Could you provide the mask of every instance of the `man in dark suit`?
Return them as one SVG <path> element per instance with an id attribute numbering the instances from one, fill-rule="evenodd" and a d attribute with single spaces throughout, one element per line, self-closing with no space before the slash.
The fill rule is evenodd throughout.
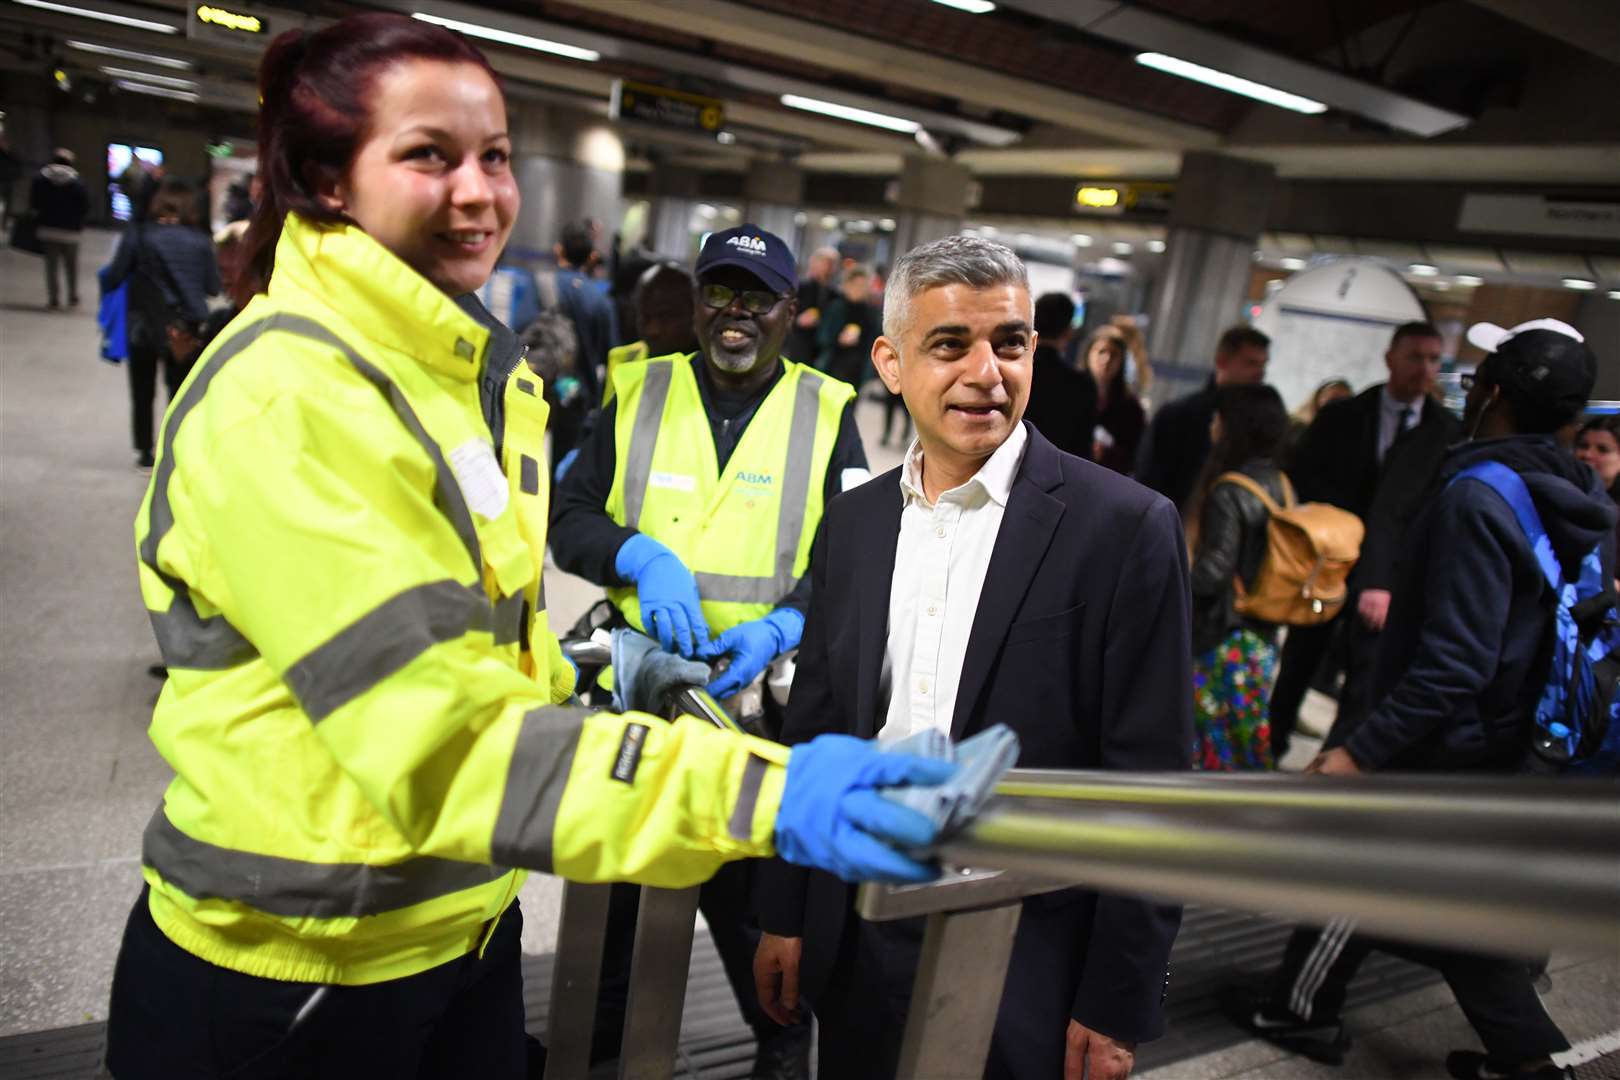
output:
<path id="1" fill-rule="evenodd" d="M 1063 453 L 1023 422 L 1035 342 L 1025 268 L 1012 251 L 984 239 L 957 236 L 918 247 L 899 261 L 885 296 L 884 333 L 873 349 L 874 364 L 888 388 L 903 395 L 919 432 L 904 466 L 838 497 L 829 506 L 811 563 L 813 597 L 783 735 L 792 744 L 830 730 L 889 740 L 931 727 L 961 739 L 999 721 L 1018 732 L 1022 766 L 1055 768 L 1186 769 L 1191 738 L 1189 600 L 1186 559 L 1178 515 L 1170 502 L 1102 467 Z M 997 1020 L 987 1076 L 1033 1080 L 1062 1076 L 1120 1080 L 1129 1073 L 1136 1043 L 1160 1035 L 1168 956 L 1181 917 L 1177 906 L 1074 889 L 1026 900 Z M 827 875 L 802 873 L 778 860 L 764 867 L 755 899 L 764 933 L 754 965 L 762 1003 L 780 1023 L 797 1013 L 801 994 L 821 1021 L 821 1075 L 848 1078 L 893 1076 L 921 939 L 920 922 L 867 923 L 852 912 L 853 889 Z"/>
<path id="2" fill-rule="evenodd" d="M 1278 759 L 1286 752 L 1303 698 L 1336 630 L 1344 634 L 1345 682 L 1331 745 L 1338 745 L 1368 711 L 1367 686 L 1390 601 L 1397 554 L 1407 525 L 1417 513 L 1447 448 L 1461 436 L 1459 421 L 1432 398 L 1444 348 L 1438 329 L 1426 322 L 1411 322 L 1397 327 L 1385 356 L 1389 378 L 1356 396 L 1326 405 L 1301 439 L 1290 472 L 1301 500 L 1329 503 L 1359 515 L 1367 526 L 1361 554 L 1349 584 L 1353 594 L 1345 615 L 1325 626 L 1290 629 L 1270 705 L 1273 751 Z"/>
<path id="3" fill-rule="evenodd" d="M 1066 294 L 1053 292 L 1040 296 L 1034 304 L 1034 325 L 1039 342 L 1035 350 L 1030 394 L 1024 418 L 1059 450 L 1090 460 L 1097 421 L 1098 388 L 1089 373 L 1078 370 L 1065 360 L 1063 347 L 1072 334 L 1072 322 L 1077 307 Z"/>
<path id="4" fill-rule="evenodd" d="M 1236 325 L 1224 330 L 1216 345 L 1213 371 L 1206 385 L 1197 392 L 1165 404 L 1151 420 L 1138 453 L 1135 476 L 1139 482 L 1165 495 L 1176 505 L 1181 507 L 1192 493 L 1211 450 L 1209 428 L 1215 413 L 1217 389 L 1221 386 L 1264 382 L 1269 355 L 1270 337 L 1248 325 Z"/>

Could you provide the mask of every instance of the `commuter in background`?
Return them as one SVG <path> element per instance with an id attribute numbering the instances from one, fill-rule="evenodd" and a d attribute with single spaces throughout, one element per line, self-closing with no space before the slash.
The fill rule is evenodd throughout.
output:
<path id="1" fill-rule="evenodd" d="M 148 220 L 150 208 L 164 174 L 162 165 L 151 165 L 138 156 L 132 156 L 129 163 L 117 178 L 117 183 L 129 201 L 130 223 L 143 223 Z"/>
<path id="2" fill-rule="evenodd" d="M 577 445 L 587 412 L 602 396 L 601 385 L 610 349 L 618 343 L 615 307 L 593 275 L 600 260 L 594 238 L 599 227 L 588 220 L 566 224 L 554 249 L 558 267 L 554 278 L 556 307 L 574 323 L 577 343 L 576 374 L 583 390 L 575 407 L 560 409 L 551 421 L 553 460 L 559 460 Z M 549 301 L 543 288 L 542 297 Z"/>
<path id="3" fill-rule="evenodd" d="M 1344 378 L 1334 377 L 1320 384 L 1312 395 L 1291 414 L 1288 434 L 1279 453 L 1279 459 L 1286 469 L 1290 468 L 1297 445 L 1310 425 L 1325 405 L 1354 396 L 1354 389 Z"/>
<path id="4" fill-rule="evenodd" d="M 1126 374 L 1130 337 L 1125 329 L 1113 324 L 1100 328 L 1089 338 L 1084 351 L 1085 366 L 1097 389 L 1097 412 L 1096 427 L 1092 435 L 1092 458 L 1100 464 L 1127 475 L 1132 472 L 1147 423 L 1145 412 L 1137 396 L 1129 387 Z"/>
<path id="5" fill-rule="evenodd" d="M 1071 366 L 1064 358 L 1064 346 L 1073 334 L 1072 324 L 1076 309 L 1073 300 L 1065 293 L 1054 292 L 1041 295 L 1034 303 L 1034 327 L 1039 339 L 1033 355 L 1030 390 L 1024 416 L 1051 444 L 1066 453 L 1089 460 L 1092 456 L 1094 431 L 1097 419 L 1097 389 L 1091 378 Z"/>
<path id="6" fill-rule="evenodd" d="M 818 325 L 818 350 L 816 367 L 859 390 L 870 374 L 870 356 L 872 347 L 881 332 L 881 311 L 869 301 L 871 274 L 867 268 L 856 266 L 842 274 L 838 295 L 829 301 Z"/>
<path id="7" fill-rule="evenodd" d="M 1264 333 L 1245 325 L 1236 325 L 1223 332 L 1216 345 L 1213 371 L 1203 390 L 1163 405 L 1149 424 L 1138 457 L 1135 473 L 1136 480 L 1168 497 L 1178 506 L 1184 506 L 1200 477 L 1211 446 L 1209 432 L 1215 409 L 1216 391 L 1220 386 L 1263 382 L 1269 355 L 1270 339 Z"/>
<path id="8" fill-rule="evenodd" d="M 1111 472 L 1058 450 L 1024 419 L 1036 342 L 1025 266 L 1011 250 L 982 238 L 954 236 L 914 248 L 896 263 L 885 294 L 884 330 L 872 356 L 884 383 L 903 394 L 919 433 L 902 466 L 833 500 L 812 559 L 811 607 L 783 739 L 793 745 L 826 731 L 890 741 L 929 728 L 962 738 L 1001 722 L 1018 732 L 1024 767 L 1185 770 L 1191 737 L 1187 567 L 1179 519 L 1170 502 Z M 1179 924 L 1179 906 L 1072 888 L 1024 902 L 985 1074 L 991 1078 L 1119 1080 L 1130 1072 L 1136 1044 L 1161 1033 L 1168 955 Z M 894 1076 L 921 942 L 922 919 L 867 923 L 853 909 L 854 891 L 832 878 L 772 861 L 761 868 L 756 896 L 763 932 L 753 971 L 762 1001 L 780 1023 L 803 1017 L 812 1007 L 820 1024 L 820 1076 L 849 1080 Z"/>
<path id="9" fill-rule="evenodd" d="M 544 1053 L 524 1034 L 520 890 L 528 868 L 577 880 L 693 887 L 728 862 L 783 851 L 861 880 L 927 881 L 936 874 L 896 848 L 924 849 L 938 834 L 928 817 L 879 800 L 876 786 L 950 779 L 953 767 L 834 739 L 793 751 L 685 717 L 669 722 L 650 714 L 691 669 L 620 671 L 622 714 L 576 706 L 576 670 L 564 659 L 541 600 L 549 490 L 538 464 L 546 411 L 512 333 L 469 298 L 489 276 L 520 211 L 504 99 L 488 62 L 463 37 L 397 13 L 367 13 L 275 37 L 261 61 L 258 159 L 270 180 L 249 237 L 242 311 L 177 398 L 136 527 L 140 587 L 168 670 L 149 733 L 175 775 L 143 835 L 143 885 L 129 917 L 114 973 L 107 1029 L 107 1069 L 120 1080 L 463 1077 L 515 1080 L 542 1074 Z"/>
<path id="10" fill-rule="evenodd" d="M 1620 416 L 1606 415 L 1587 421 L 1579 430 L 1575 443 L 1575 457 L 1593 469 L 1611 499 L 1620 505 Z"/>
<path id="11" fill-rule="evenodd" d="M 1265 502 L 1233 473 L 1262 488 L 1275 505 L 1288 504 L 1290 488 L 1274 457 L 1287 429 L 1288 418 L 1280 395 L 1269 384 L 1223 386 L 1219 391 L 1211 435 L 1213 446 L 1203 479 L 1187 511 L 1189 545 L 1191 549 L 1192 635 L 1195 737 L 1192 764 L 1197 770 L 1273 769 L 1267 701 L 1277 662 L 1277 626 L 1241 615 L 1234 607 L 1239 588 L 1253 583 L 1267 551 L 1269 511 Z"/>
<path id="12" fill-rule="evenodd" d="M 1457 420 L 1433 396 L 1445 345 L 1432 324 L 1415 322 L 1396 327 L 1384 358 L 1389 378 L 1354 397 L 1324 404 L 1295 449 L 1289 472 L 1302 501 L 1328 503 L 1361 517 L 1366 529 L 1358 562 L 1348 582 L 1351 594 L 1343 612 L 1328 624 L 1290 629 L 1271 703 L 1274 749 L 1279 760 L 1287 747 L 1305 695 L 1336 634 L 1341 634 L 1345 676 L 1334 726 L 1326 745 L 1339 745 L 1370 708 L 1370 680 L 1393 591 L 1397 560 L 1403 555 L 1408 526 L 1421 507 L 1446 451 L 1462 434 Z"/>
<path id="13" fill-rule="evenodd" d="M 796 290 L 797 312 L 788 338 L 783 347 L 783 354 L 788 359 L 799 363 L 814 364 L 819 350 L 818 338 L 820 322 L 827 306 L 837 294 L 834 280 L 840 258 L 838 251 L 831 247 L 823 247 L 813 252 L 807 261 L 806 271 Z"/>
<path id="14" fill-rule="evenodd" d="M 30 191 L 30 207 L 37 216 L 37 237 L 42 244 L 49 309 L 61 308 L 62 293 L 58 276 L 65 277 L 67 306 L 75 307 L 79 304 L 78 281 L 78 256 L 80 239 L 89 208 L 89 201 L 86 189 L 76 169 L 72 151 L 60 148 L 54 151 L 52 159 L 33 179 Z"/>
<path id="15" fill-rule="evenodd" d="M 693 328 L 695 284 L 690 274 L 673 262 L 662 262 L 647 267 L 636 283 L 633 300 L 634 323 L 641 335 L 639 339 L 609 351 L 603 396 L 604 406 L 614 398 L 614 373 L 624 364 L 674 354 L 689 354 L 699 347 Z"/>
<path id="16" fill-rule="evenodd" d="M 1519 773 L 1531 760 L 1535 712 L 1548 676 L 1548 648 L 1555 608 L 1537 553 L 1506 498 L 1490 482 L 1458 474 L 1487 461 L 1503 465 L 1522 481 L 1567 582 L 1578 579 L 1581 561 L 1595 548 L 1612 577 L 1616 508 L 1595 476 L 1560 447 L 1554 434 L 1581 413 L 1596 378 L 1597 360 L 1573 327 L 1546 318 L 1505 330 L 1486 323 L 1470 328 L 1467 339 L 1489 353 L 1466 385 L 1464 428 L 1470 438 L 1444 454 L 1439 483 L 1413 523 L 1377 665 L 1374 709 L 1341 746 L 1323 751 L 1306 771 L 1345 778 L 1374 772 Z M 1449 1054 L 1446 1070 L 1460 1080 L 1552 1080 L 1572 1075 L 1550 1063 L 1549 1056 L 1570 1046 L 1536 993 L 1528 959 L 1383 943 L 1375 946 L 1439 970 L 1486 1049 Z M 1345 1044 L 1339 1018 L 1349 981 L 1374 944 L 1342 919 L 1321 932 L 1301 928 L 1290 941 L 1268 997 L 1251 1003 L 1238 1019 L 1255 1034 L 1299 1048 L 1308 1039 Z"/>
<path id="17" fill-rule="evenodd" d="M 211 238 L 196 228 L 194 188 L 179 178 L 162 179 L 149 206 L 149 222 L 134 222 L 124 233 L 104 277 L 109 290 L 128 280 L 128 371 L 132 412 L 132 432 L 137 469 L 151 469 L 154 459 L 154 404 L 158 371 L 161 367 L 169 399 L 173 399 L 203 344 L 204 327 L 209 317 L 208 298 L 221 294 L 222 284 Z"/>

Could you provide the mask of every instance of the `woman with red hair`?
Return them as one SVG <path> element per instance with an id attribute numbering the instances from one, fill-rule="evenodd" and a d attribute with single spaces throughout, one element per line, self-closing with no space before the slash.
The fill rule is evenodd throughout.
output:
<path id="1" fill-rule="evenodd" d="M 927 880 L 938 871 L 901 854 L 935 838 L 929 819 L 882 799 L 875 787 L 945 780 L 953 769 L 830 736 L 792 750 L 684 717 L 670 724 L 642 710 L 661 705 L 661 685 L 708 682 L 708 668 L 677 659 L 617 665 L 622 715 L 578 706 L 574 673 L 548 627 L 541 581 L 547 522 L 544 397 L 510 333 L 467 296 L 490 276 L 519 210 L 504 99 L 487 61 L 457 34 L 398 14 L 367 14 L 274 40 L 261 67 L 260 161 L 265 191 L 247 234 L 240 314 L 199 359 L 164 419 L 152 483 L 136 523 L 141 587 L 169 675 L 151 720 L 151 738 L 177 774 L 143 836 L 144 891 L 131 914 L 114 976 L 107 1062 L 116 1077 L 524 1077 L 532 1066 L 523 1026 L 517 897 L 525 867 L 584 881 L 627 880 L 675 888 L 700 883 L 729 860 L 775 854 L 852 879 Z"/>

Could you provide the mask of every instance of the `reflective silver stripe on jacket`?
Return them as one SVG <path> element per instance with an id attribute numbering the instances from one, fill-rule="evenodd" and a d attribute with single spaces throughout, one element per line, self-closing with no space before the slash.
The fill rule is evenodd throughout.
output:
<path id="1" fill-rule="evenodd" d="M 506 867 L 419 856 L 388 864 L 348 863 L 316 863 L 225 848 L 193 838 L 173 825 L 160 806 L 144 833 L 142 860 L 171 885 L 196 900 L 219 899 L 240 902 L 267 914 L 290 918 L 339 918 L 378 915 L 493 882 L 510 872 Z"/>
<path id="2" fill-rule="evenodd" d="M 803 369 L 799 376 L 784 463 L 776 536 L 775 573 L 769 576 L 730 575 L 707 572 L 694 572 L 701 599 L 712 602 L 774 604 L 793 589 L 798 577 L 793 572 L 804 527 L 819 414 L 819 395 L 825 379 L 818 373 Z M 626 526 L 638 529 L 662 419 L 676 361 L 648 361 L 647 369 L 626 455 L 623 494 Z"/>
<path id="3" fill-rule="evenodd" d="M 554 830 L 560 806 L 574 760 L 582 725 L 594 710 L 569 706 L 550 706 L 532 710 L 524 716 L 510 762 L 506 785 L 492 839 L 492 856 L 496 861 L 550 873 L 554 864 Z"/>
<path id="4" fill-rule="evenodd" d="M 476 581 L 482 578 L 481 550 L 470 510 L 450 467 L 399 388 L 381 371 L 324 326 L 305 316 L 278 313 L 252 323 L 216 350 L 172 410 L 164 432 L 164 446 L 155 482 L 149 529 L 140 546 L 141 560 L 163 579 L 175 596 L 169 611 L 151 615 L 165 663 L 173 667 L 214 670 L 234 666 L 258 655 L 251 645 L 223 616 L 199 617 L 185 583 L 158 569 L 157 548 L 174 523 L 168 491 L 175 466 L 174 443 L 180 424 L 201 399 L 222 365 L 270 331 L 289 332 L 338 350 L 359 373 L 377 387 L 435 466 L 435 503 L 453 525 L 468 552 Z M 491 603 L 481 588 L 446 580 L 413 587 L 383 603 L 295 663 L 286 674 L 287 683 L 311 719 L 318 721 L 397 671 L 434 644 L 455 639 L 474 629 L 492 632 L 498 645 L 523 639 L 523 598 L 521 593 Z"/>

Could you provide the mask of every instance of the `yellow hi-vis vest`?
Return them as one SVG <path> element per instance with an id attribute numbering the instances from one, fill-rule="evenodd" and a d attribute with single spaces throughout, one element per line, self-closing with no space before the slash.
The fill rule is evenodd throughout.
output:
<path id="1" fill-rule="evenodd" d="M 568 705 L 574 681 L 546 621 L 541 579 L 549 507 L 541 444 L 546 415 L 538 381 L 521 362 L 504 387 L 505 435 L 497 458 L 477 393 L 489 332 L 357 227 L 318 227 L 290 214 L 276 251 L 273 280 L 200 358 L 166 415 L 154 477 L 135 525 L 141 587 L 169 674 L 153 715 L 150 737 L 177 774 L 143 839 L 151 915 L 170 940 L 206 961 L 260 977 L 359 985 L 411 975 L 480 948 L 522 884 L 521 866 L 586 881 L 629 880 L 674 887 L 701 882 L 729 859 L 768 855 L 785 775 L 783 748 L 684 719 L 672 724 L 644 714 L 611 715 Z"/>
<path id="2" fill-rule="evenodd" d="M 639 340 L 609 350 L 606 360 L 606 369 L 602 403 L 604 407 L 614 399 L 614 374 L 622 365 L 639 362 L 648 356 L 648 346 L 646 341 Z"/>
<path id="3" fill-rule="evenodd" d="M 670 548 L 694 574 L 708 628 L 714 634 L 769 613 L 807 570 L 811 545 L 822 514 L 826 475 L 844 410 L 856 392 L 848 384 L 786 359 L 784 373 L 757 409 L 720 476 L 713 437 L 692 366 L 703 361 L 695 355 L 657 358 L 621 367 L 616 375 L 615 475 L 605 509 L 616 522 L 642 532 Z M 609 587 L 606 593 L 633 627 L 644 630 L 635 587 Z"/>

